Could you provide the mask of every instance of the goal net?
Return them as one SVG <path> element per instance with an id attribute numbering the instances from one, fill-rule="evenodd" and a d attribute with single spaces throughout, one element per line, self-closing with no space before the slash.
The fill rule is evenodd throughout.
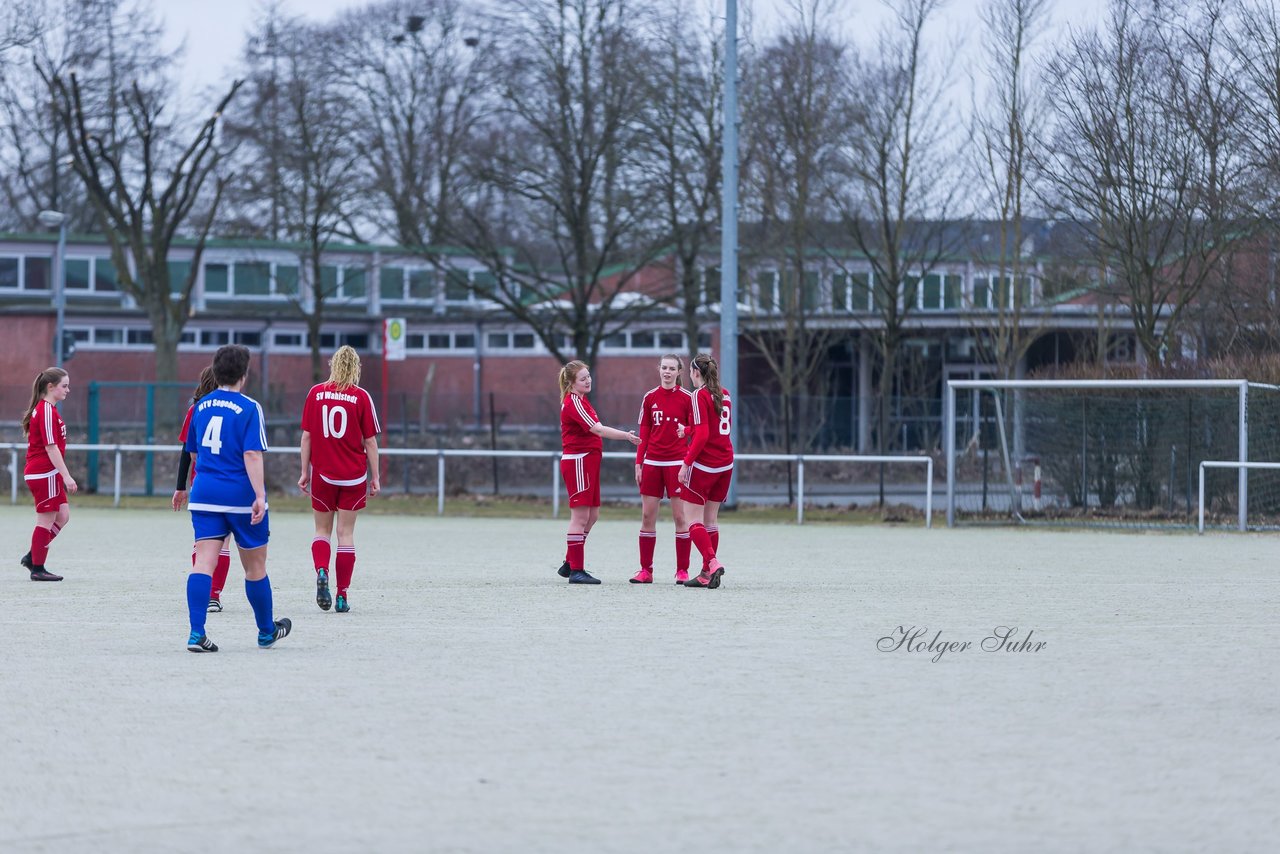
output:
<path id="1" fill-rule="evenodd" d="M 1280 387 L 1235 380 L 1086 380 L 1045 381 L 952 380 L 947 385 L 945 413 L 948 523 L 1047 521 L 1107 526 L 1195 526 L 1198 507 L 1199 464 L 1204 461 L 1280 461 Z M 1280 526 L 1280 470 L 1205 469 L 1206 523 L 1220 526 L 1264 528 Z"/>

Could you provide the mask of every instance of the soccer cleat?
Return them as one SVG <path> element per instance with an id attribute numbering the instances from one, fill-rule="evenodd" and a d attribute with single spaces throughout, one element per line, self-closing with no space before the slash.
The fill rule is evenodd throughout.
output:
<path id="1" fill-rule="evenodd" d="M 335 611 L 339 613 L 346 613 L 350 611 L 350 607 L 346 595 L 339 593 L 336 599 Z"/>
<path id="2" fill-rule="evenodd" d="M 54 574 L 46 570 L 45 565 L 32 565 L 30 573 L 30 577 L 32 581 L 54 582 L 63 580 L 62 576 Z"/>
<path id="3" fill-rule="evenodd" d="M 210 613 L 222 612 L 223 608 L 218 598 L 214 597 L 209 600 L 207 607 L 207 612 Z"/>
<path id="4" fill-rule="evenodd" d="M 210 640 L 207 635 L 192 633 L 189 638 L 187 649 L 191 652 L 195 653 L 214 652 L 218 651 L 217 645 Z"/>
<path id="5" fill-rule="evenodd" d="M 573 570 L 568 579 L 570 584 L 601 584 L 600 580 L 591 575 L 586 570 Z"/>
<path id="6" fill-rule="evenodd" d="M 653 577 L 652 569 L 641 569 L 630 579 L 630 583 L 637 584 L 648 584 L 652 583 Z"/>
<path id="7" fill-rule="evenodd" d="M 720 585 L 720 580 L 725 571 L 722 566 L 713 571 L 705 570 L 695 577 L 687 581 L 684 586 L 687 587 L 707 589 L 717 589 Z"/>
<path id="8" fill-rule="evenodd" d="M 323 611 L 328 611 L 332 604 L 332 599 L 328 584 L 328 574 L 326 569 L 317 569 L 316 594 L 316 603 Z"/>
<path id="9" fill-rule="evenodd" d="M 289 635 L 291 631 L 292 624 L 290 618 L 282 618 L 274 622 L 274 630 L 269 633 L 259 632 L 258 639 L 258 644 L 260 648 L 266 648 L 270 647 L 277 641 Z"/>
<path id="10" fill-rule="evenodd" d="M 572 572 L 571 568 L 567 560 L 565 560 L 557 571 L 558 575 L 563 578 L 569 578 Z"/>
<path id="11" fill-rule="evenodd" d="M 20 564 L 29 571 L 31 571 L 33 567 L 31 552 L 29 550 L 20 560 Z"/>
<path id="12" fill-rule="evenodd" d="M 675 584 L 679 585 L 683 585 L 689 580 L 689 574 L 687 569 L 678 569 L 675 574 Z"/>

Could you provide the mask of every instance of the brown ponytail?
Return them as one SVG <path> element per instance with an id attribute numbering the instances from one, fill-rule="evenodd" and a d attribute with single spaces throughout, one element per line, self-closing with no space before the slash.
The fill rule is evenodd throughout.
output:
<path id="1" fill-rule="evenodd" d="M 212 365 L 208 365 L 201 372 L 198 384 L 193 393 L 192 400 L 192 405 L 219 387 L 215 377 Z"/>
<path id="2" fill-rule="evenodd" d="M 68 375 L 66 371 L 56 367 L 49 367 L 38 374 L 33 385 L 32 398 L 21 419 L 21 427 L 24 437 L 29 435 L 29 426 L 36 405 L 44 398 L 49 386 L 59 384 L 62 379 Z"/>
<path id="3" fill-rule="evenodd" d="M 578 374 L 584 369 L 588 368 L 587 364 L 580 360 L 573 360 L 563 366 L 559 374 L 560 399 L 562 403 L 572 387 Z"/>
<path id="4" fill-rule="evenodd" d="M 718 363 L 710 354 L 700 353 L 692 360 L 692 367 L 697 368 L 703 379 L 705 385 L 712 397 L 716 415 L 719 417 L 722 407 L 724 393 L 719 384 Z"/>

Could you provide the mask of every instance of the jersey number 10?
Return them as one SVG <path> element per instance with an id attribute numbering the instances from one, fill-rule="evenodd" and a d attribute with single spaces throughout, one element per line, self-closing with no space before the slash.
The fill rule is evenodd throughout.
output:
<path id="1" fill-rule="evenodd" d="M 325 438 L 342 438 L 345 434 L 348 424 L 348 414 L 345 407 L 324 405 L 322 409 L 322 430 Z"/>

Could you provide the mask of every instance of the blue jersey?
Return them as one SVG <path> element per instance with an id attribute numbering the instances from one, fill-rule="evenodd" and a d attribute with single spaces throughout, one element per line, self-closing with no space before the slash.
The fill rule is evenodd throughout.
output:
<path id="1" fill-rule="evenodd" d="M 192 511 L 250 513 L 255 496 L 254 489 L 248 477 L 243 458 L 245 452 L 267 450 L 265 422 L 260 405 L 254 400 L 242 394 L 219 389 L 203 397 L 195 405 L 184 448 L 195 456 L 198 475 L 192 482 L 189 507 Z"/>

